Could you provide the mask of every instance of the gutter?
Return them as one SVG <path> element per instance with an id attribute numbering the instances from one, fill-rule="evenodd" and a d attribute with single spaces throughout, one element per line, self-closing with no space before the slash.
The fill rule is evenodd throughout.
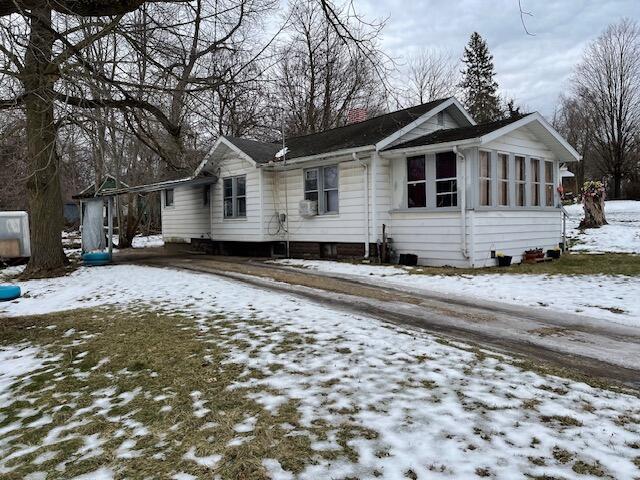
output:
<path id="1" fill-rule="evenodd" d="M 364 206 L 365 210 L 364 226 L 365 252 L 364 258 L 369 260 L 370 253 L 369 230 L 370 226 L 369 215 L 369 189 L 368 168 L 368 164 L 359 158 L 358 157 L 357 153 L 353 152 L 352 155 L 353 160 L 361 165 L 363 169 L 364 200 L 365 204 Z"/>
<path id="2" fill-rule="evenodd" d="M 459 149 L 457 144 L 453 148 L 454 152 L 461 161 L 461 182 L 462 188 L 460 189 L 461 233 L 461 251 L 463 256 L 467 259 L 469 259 L 469 255 L 466 236 L 467 231 L 466 224 L 466 158 L 463 153 Z"/>
<path id="3" fill-rule="evenodd" d="M 296 168 L 300 168 L 296 165 L 317 160 L 327 159 L 335 157 L 346 156 L 375 150 L 374 145 L 369 145 L 361 147 L 345 149 L 302 157 L 298 157 L 293 159 L 287 159 L 286 166 L 291 169 Z M 274 170 L 285 170 L 285 165 L 281 162 L 270 161 L 270 162 L 263 164 L 258 164 L 258 168 L 268 168 Z"/>

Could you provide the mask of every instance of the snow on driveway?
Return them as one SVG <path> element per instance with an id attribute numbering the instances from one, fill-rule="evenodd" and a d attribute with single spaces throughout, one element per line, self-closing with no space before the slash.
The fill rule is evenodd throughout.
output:
<path id="1" fill-rule="evenodd" d="M 570 249 L 575 252 L 598 253 L 629 253 L 640 254 L 640 201 L 614 200 L 605 202 L 605 214 L 608 224 L 596 229 L 578 230 L 579 223 L 584 216 L 583 207 L 580 203 L 564 207 L 571 217 L 567 225 L 567 233 L 570 238 L 577 241 Z"/>
<path id="2" fill-rule="evenodd" d="M 136 266 L 112 266 L 99 268 L 82 268 L 67 277 L 25 282 L 23 286 L 29 297 L 0 306 L 0 316 L 40 313 L 100 305 L 141 305 L 190 315 L 204 334 L 219 321 L 214 314 L 234 315 L 238 322 L 228 361 L 244 365 L 245 371 L 237 376 L 236 388 L 251 386 L 255 399 L 275 414 L 284 401 L 295 399 L 301 416 L 300 425 L 288 425 L 292 435 L 308 435 L 312 424 L 328 425 L 328 436 L 314 440 L 313 450 L 338 450 L 344 425 L 357 426 L 363 433 L 346 441 L 356 457 L 339 456 L 333 461 L 316 459 L 297 478 L 475 478 L 574 478 L 579 470 L 599 473 L 609 478 L 634 478 L 640 474 L 640 404 L 637 397 L 590 387 L 582 383 L 538 374 L 513 366 L 507 359 L 443 342 L 422 332 L 387 325 L 370 318 L 345 313 L 288 295 L 271 292 L 203 274 Z M 274 478 L 295 478 L 276 461 L 265 457 L 261 462 Z M 287 334 L 305 340 L 286 344 Z M 207 398 L 196 399 L 205 406 Z"/>
<path id="3" fill-rule="evenodd" d="M 438 275 L 422 274 L 422 269 L 417 268 L 413 274 L 411 268 L 354 264 L 339 262 L 286 259 L 274 261 L 275 263 L 343 276 L 357 277 L 383 285 L 398 286 L 438 293 L 477 298 L 482 300 L 499 302 L 522 306 L 529 306 L 586 315 L 629 326 L 640 326 L 640 278 L 627 276 L 601 275 L 578 275 L 568 276 L 540 274 L 490 274 L 464 275 Z"/>

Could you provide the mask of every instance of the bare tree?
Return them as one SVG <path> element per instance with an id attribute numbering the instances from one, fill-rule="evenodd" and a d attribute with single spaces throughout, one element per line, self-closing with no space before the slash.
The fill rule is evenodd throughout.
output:
<path id="1" fill-rule="evenodd" d="M 307 0 L 292 4 L 290 35 L 278 49 L 280 60 L 275 73 L 275 101 L 283 109 L 288 134 L 295 135 L 312 133 L 343 125 L 350 109 L 361 108 L 374 113 L 381 109 L 384 97 L 378 75 L 382 72 L 382 59 L 378 53 L 374 38 L 367 34 L 364 50 L 353 50 L 336 31 L 334 26 L 325 16 L 323 9 L 313 1 Z M 341 19 L 340 12 L 333 11 Z"/>
<path id="2" fill-rule="evenodd" d="M 454 96 L 458 93 L 459 75 L 459 64 L 450 54 L 434 49 L 424 49 L 408 58 L 406 82 L 408 82 L 406 95 L 408 103 L 412 105 L 425 103 L 435 99 Z"/>
<path id="3" fill-rule="evenodd" d="M 613 185 L 612 193 L 614 198 L 619 198 L 622 192 L 621 188 L 624 178 L 632 173 L 635 164 L 633 152 L 637 150 L 638 132 L 640 128 L 640 27 L 637 22 L 626 19 L 611 25 L 594 41 L 586 49 L 583 60 L 577 67 L 572 80 L 575 94 L 583 103 L 593 128 L 591 137 L 595 151 L 594 161 L 602 174 L 611 177 Z"/>

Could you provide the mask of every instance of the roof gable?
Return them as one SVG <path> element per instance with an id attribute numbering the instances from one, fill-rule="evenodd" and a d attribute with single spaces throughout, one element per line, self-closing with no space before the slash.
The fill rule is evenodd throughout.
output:
<path id="1" fill-rule="evenodd" d="M 578 153 L 537 111 L 533 113 L 502 120 L 461 128 L 437 130 L 427 135 L 387 148 L 386 151 L 409 149 L 425 146 L 461 143 L 484 145 L 493 141 L 500 137 L 525 126 L 554 152 L 562 162 L 578 161 L 581 157 Z"/>

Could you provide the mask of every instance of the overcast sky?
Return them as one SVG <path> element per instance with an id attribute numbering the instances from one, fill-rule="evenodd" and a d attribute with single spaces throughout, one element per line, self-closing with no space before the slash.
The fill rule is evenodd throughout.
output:
<path id="1" fill-rule="evenodd" d="M 459 59 L 471 33 L 476 30 L 485 38 L 493 55 L 498 80 L 502 93 L 512 96 L 531 109 L 551 117 L 558 94 L 567 88 L 567 81 L 576 62 L 580 59 L 585 46 L 609 24 L 625 17 L 640 21 L 640 0 L 522 0 L 524 8 L 535 16 L 526 18 L 527 27 L 535 36 L 525 34 L 521 23 L 517 0 L 354 0 L 355 8 L 370 18 L 388 18 L 382 46 L 396 58 L 425 47 L 444 49 Z"/>

